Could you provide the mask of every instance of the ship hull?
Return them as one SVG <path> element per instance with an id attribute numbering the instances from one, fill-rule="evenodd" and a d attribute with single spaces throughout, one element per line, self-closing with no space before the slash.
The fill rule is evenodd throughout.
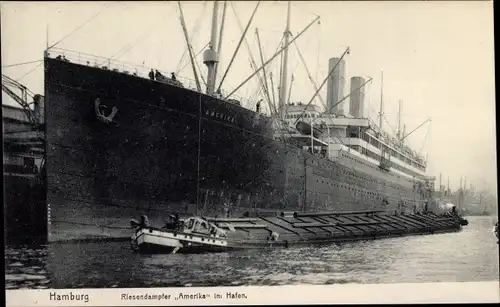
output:
<path id="1" fill-rule="evenodd" d="M 153 224 L 161 224 L 172 211 L 183 215 L 204 214 L 213 216 L 230 214 L 237 215 L 257 210 L 273 212 L 288 211 L 344 211 L 381 209 L 393 212 L 401 202 L 407 204 L 423 199 L 406 180 L 372 167 L 335 162 L 314 155 L 272 138 L 271 119 L 247 109 L 187 89 L 117 72 L 45 58 L 45 114 L 47 130 L 47 205 L 49 209 L 48 230 L 48 241 L 128 237 L 130 232 L 129 219 L 146 213 Z M 116 113 L 112 120 L 100 120 L 98 114 L 110 116 L 112 107 L 116 107 Z"/>

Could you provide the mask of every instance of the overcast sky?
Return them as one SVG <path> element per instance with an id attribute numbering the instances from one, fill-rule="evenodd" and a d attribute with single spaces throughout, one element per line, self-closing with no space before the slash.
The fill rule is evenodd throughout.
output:
<path id="1" fill-rule="evenodd" d="M 373 82 L 365 88 L 367 92 L 365 114 L 376 121 L 380 100 L 380 72 L 384 70 L 384 100 L 387 122 L 383 124 L 390 133 L 396 128 L 396 117 L 399 99 L 403 100 L 402 120 L 409 132 L 430 117 L 431 121 L 406 139 L 413 148 L 429 158 L 428 174 L 439 177 L 442 172 L 444 185 L 449 175 L 451 188 L 458 188 L 461 175 L 477 186 L 496 190 L 496 154 L 493 29 L 493 2 L 308 2 L 292 2 L 291 31 L 296 35 L 317 16 L 321 17 L 320 24 L 315 24 L 297 40 L 297 44 L 313 77 L 319 86 L 328 72 L 328 58 L 341 56 L 347 46 L 352 51 L 346 58 L 347 77 L 357 76 L 374 77 Z M 107 57 L 170 72 L 185 66 L 179 75 L 193 78 L 187 57 L 180 63 L 186 45 L 179 19 L 179 10 L 176 2 L 124 2 L 120 3 L 92 2 L 73 3 L 25 2 L 1 2 L 2 66 L 42 59 L 48 36 L 48 45 L 57 43 L 56 47 Z M 255 60 L 260 63 L 259 50 L 255 33 L 258 28 L 266 60 L 276 51 L 284 30 L 286 17 L 286 2 L 261 2 L 246 37 Z M 244 28 L 257 3 L 249 1 L 228 5 L 218 81 L 227 67 L 241 35 L 233 8 Z M 200 51 L 210 40 L 211 2 L 186 2 L 182 5 L 194 52 Z M 289 71 L 295 76 L 290 100 L 308 102 L 315 92 L 295 47 L 291 45 Z M 37 63 L 3 68 L 3 72 L 25 84 L 34 92 L 43 93 L 43 66 Z M 226 93 L 234 88 L 252 72 L 247 47 L 243 44 L 223 85 Z M 255 78 L 236 95 L 253 98 L 258 88 L 258 82 Z M 273 72 L 276 89 L 279 72 L 279 56 L 268 69 Z M 205 76 L 206 70 L 199 54 L 197 58 Z M 326 89 L 320 93 L 326 98 Z M 198 31 L 192 30 L 199 23 Z"/>

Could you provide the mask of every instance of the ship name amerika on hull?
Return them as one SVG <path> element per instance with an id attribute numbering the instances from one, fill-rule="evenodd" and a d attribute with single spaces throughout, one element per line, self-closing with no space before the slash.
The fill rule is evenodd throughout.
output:
<path id="1" fill-rule="evenodd" d="M 45 89 L 47 137 L 47 200 L 49 211 L 49 241 L 113 237 L 128 237 L 130 229 L 128 222 L 130 217 L 147 214 L 152 223 L 161 223 L 166 213 L 177 212 L 183 215 L 203 213 L 207 215 L 238 214 L 256 209 L 273 212 L 288 210 L 306 211 L 386 210 L 391 211 L 424 198 L 409 181 L 391 173 L 361 164 L 354 166 L 308 153 L 302 149 L 274 139 L 271 118 L 230 102 L 225 101 L 172 84 L 168 84 L 120 72 L 45 57 Z"/>

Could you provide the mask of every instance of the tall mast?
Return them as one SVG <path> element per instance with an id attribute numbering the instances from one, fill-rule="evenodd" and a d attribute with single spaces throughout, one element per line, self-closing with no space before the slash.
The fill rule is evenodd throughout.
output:
<path id="1" fill-rule="evenodd" d="M 203 61 L 205 65 L 207 65 L 208 70 L 207 77 L 207 94 L 211 95 L 214 94 L 215 80 L 215 66 L 218 61 L 218 56 L 216 48 L 217 46 L 217 31 L 218 5 L 218 1 L 214 1 L 213 13 L 212 20 L 211 39 L 209 45 L 209 49 L 205 50 L 203 57 Z"/>
<path id="2" fill-rule="evenodd" d="M 379 120 L 379 137 L 382 133 L 383 117 L 383 70 L 381 73 L 381 94 L 380 103 Z"/>
<path id="3" fill-rule="evenodd" d="M 191 65 L 193 72 L 193 76 L 194 76 L 198 92 L 199 91 L 201 91 L 201 88 L 195 64 L 195 58 L 189 38 L 184 18 L 182 7 L 180 1 L 177 1 L 178 4 L 180 16 L 180 20 L 182 28 L 186 42 L 187 47 L 190 58 Z"/>
<path id="4" fill-rule="evenodd" d="M 44 51 L 44 57 L 47 57 L 48 56 L 49 42 L 49 26 L 47 22 L 46 29 L 46 49 Z"/>
<path id="5" fill-rule="evenodd" d="M 464 194 L 464 200 L 465 202 L 465 198 L 467 191 L 467 178 L 465 175 L 464 184 L 464 188 L 463 186 Z"/>
<path id="6" fill-rule="evenodd" d="M 285 107 L 287 96 L 287 78 L 288 54 L 288 50 L 290 30 L 290 21 L 291 1 L 288 1 L 287 19 L 286 24 L 286 28 L 284 34 L 284 43 L 286 47 L 284 51 L 283 62 L 283 69 L 281 79 L 280 91 L 279 98 L 279 106 L 280 118 L 284 120 L 285 112 Z"/>
<path id="7" fill-rule="evenodd" d="M 463 185 L 462 187 L 463 182 L 463 178 L 461 175 L 460 179 L 459 202 L 459 209 L 463 208 L 462 207 L 463 200 L 464 196 Z"/>
<path id="8" fill-rule="evenodd" d="M 270 106 L 272 106 L 271 111 L 273 108 L 275 112 L 274 116 L 278 115 L 276 111 L 276 107 L 274 99 L 271 102 L 271 98 L 269 94 L 269 87 L 267 81 L 267 77 L 265 68 L 263 68 L 263 84 L 265 88 L 265 93 L 268 100 Z M 259 33 L 257 28 L 255 32 L 259 49 L 260 58 L 262 66 L 264 64 L 264 60 L 262 48 Z"/>
<path id="9" fill-rule="evenodd" d="M 443 194 L 442 179 L 442 175 L 440 172 L 439 178 L 439 182 L 440 196 L 440 197 L 441 202 L 443 198 Z"/>
<path id="10" fill-rule="evenodd" d="M 402 104 L 402 100 L 399 100 L 399 105 L 398 116 L 398 120 L 397 137 L 398 141 L 402 138 L 401 131 L 401 114 Z"/>
<path id="11" fill-rule="evenodd" d="M 286 45 L 279 50 L 260 67 L 257 69 L 234 89 L 233 90 L 233 91 L 226 95 L 225 99 L 227 99 L 233 94 L 236 92 L 245 84 L 252 78 L 257 74 L 267 65 L 283 52 L 284 48 L 285 49 L 311 27 L 314 23 L 318 21 L 320 17 L 318 16 L 310 23 L 296 36 L 290 41 L 288 45 Z"/>
<path id="12" fill-rule="evenodd" d="M 222 16 L 221 25 L 218 40 L 219 38 L 217 50 L 216 51 L 219 57 L 221 53 L 222 41 L 222 37 L 224 28 L 225 20 L 227 5 L 227 1 L 224 1 L 223 11 Z M 214 81 L 214 88 L 217 76 L 217 70 L 219 65 L 217 64 L 215 64 Z"/>
<path id="13" fill-rule="evenodd" d="M 406 135 L 406 124 L 403 124 L 403 128 L 402 133 L 403 136 Z M 404 138 L 401 138 L 400 141 L 403 146 L 403 144 Z"/>

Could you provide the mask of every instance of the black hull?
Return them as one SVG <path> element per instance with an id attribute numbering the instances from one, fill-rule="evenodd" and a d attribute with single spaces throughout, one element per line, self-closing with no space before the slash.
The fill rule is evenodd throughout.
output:
<path id="1" fill-rule="evenodd" d="M 343 211 L 380 209 L 394 212 L 400 202 L 410 205 L 414 200 L 421 200 L 425 196 L 415 193 L 409 181 L 392 174 L 363 166 L 355 168 L 312 155 L 290 145 L 274 140 L 270 119 L 247 109 L 187 89 L 117 72 L 45 58 L 45 115 L 47 130 L 47 202 L 51 212 L 48 228 L 49 241 L 111 237 L 128 237 L 128 219 L 147 213 L 153 223 L 163 223 L 165 216 L 173 211 L 185 215 L 202 214 L 223 216 L 224 203 L 229 206 L 230 214 L 237 215 L 257 209 L 272 212 L 289 210 L 304 211 Z M 96 99 L 107 107 L 106 116 L 112 107 L 117 107 L 117 112 L 111 124 L 98 120 L 95 110 Z"/>

